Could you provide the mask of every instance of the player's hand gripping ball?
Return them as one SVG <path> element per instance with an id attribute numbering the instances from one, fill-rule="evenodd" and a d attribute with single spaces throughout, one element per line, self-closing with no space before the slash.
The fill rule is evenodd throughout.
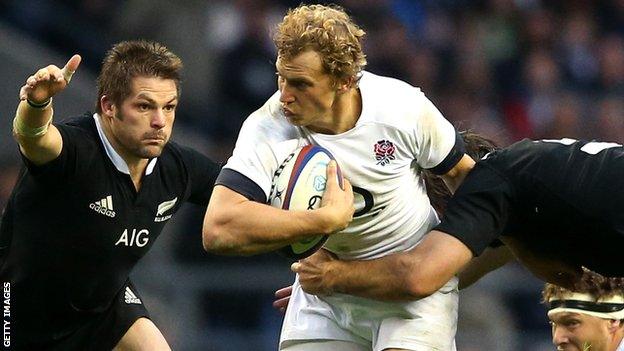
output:
<path id="1" fill-rule="evenodd" d="M 326 188 L 327 176 L 326 172 L 329 161 L 334 159 L 330 152 L 320 146 L 308 145 L 296 149 L 290 153 L 278 168 L 274 176 L 270 196 L 270 204 L 275 207 L 290 210 L 311 210 L 318 209 L 321 205 L 321 200 Z M 319 249 L 328 239 L 328 235 L 319 235 L 310 237 L 282 248 L 278 252 L 290 258 L 299 259 L 307 257 Z M 342 188 L 342 175 L 339 167 L 337 168 L 338 182 Z"/>

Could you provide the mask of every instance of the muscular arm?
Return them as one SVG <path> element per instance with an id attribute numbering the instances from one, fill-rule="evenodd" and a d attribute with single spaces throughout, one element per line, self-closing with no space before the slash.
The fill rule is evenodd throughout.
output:
<path id="1" fill-rule="evenodd" d="M 40 136 L 30 136 L 20 135 L 15 129 L 13 134 L 18 144 L 23 155 L 35 165 L 42 165 L 58 157 L 62 149 L 62 139 L 58 130 L 54 125 L 50 125 L 47 132 Z M 25 101 L 21 101 L 18 106 L 16 115 L 27 128 L 37 128 L 42 126 L 49 122 L 53 114 L 52 107 L 52 103 L 42 109 L 31 108 Z"/>
<path id="2" fill-rule="evenodd" d="M 511 261 L 514 257 L 510 250 L 505 245 L 494 248 L 489 247 L 479 256 L 472 259 L 463 269 L 458 276 L 459 278 L 459 288 L 460 290 L 468 287 L 490 272 L 499 268 Z"/>
<path id="3" fill-rule="evenodd" d="M 323 197 L 321 208 L 307 211 L 293 211 L 283 210 L 250 200 L 238 193 L 224 186 L 217 185 L 213 191 L 205 217 L 203 229 L 203 244 L 206 251 L 217 253 L 250 255 L 274 250 L 307 237 L 322 234 L 330 234 L 345 228 L 352 219 L 353 211 L 353 195 L 350 183 L 344 180 L 345 190 L 340 189 L 336 180 L 336 167 L 333 161 L 328 168 L 328 176 L 327 189 Z"/>
<path id="4" fill-rule="evenodd" d="M 330 294 L 336 292 L 389 301 L 403 301 L 412 300 L 429 296 L 438 290 L 463 268 L 472 259 L 472 253 L 464 244 L 454 237 L 442 232 L 434 230 L 425 236 L 422 242 L 410 251 L 389 255 L 378 259 L 363 261 L 343 261 L 332 259 L 324 259 L 322 263 L 314 260 L 324 253 L 318 253 L 307 259 L 293 265 L 293 270 L 300 274 L 299 280 L 305 291 L 314 294 Z"/>
<path id="5" fill-rule="evenodd" d="M 36 165 L 41 165 L 53 160 L 58 157 L 62 149 L 62 138 L 57 128 L 52 125 L 48 127 L 47 132 L 37 135 L 29 135 L 28 131 L 43 127 L 51 121 L 53 111 L 51 102 L 42 108 L 32 107 L 27 100 L 34 104 L 41 104 L 51 99 L 56 94 L 66 88 L 71 76 L 78 66 L 81 59 L 79 55 L 74 55 L 67 63 L 63 69 L 51 65 L 41 69 L 27 79 L 26 83 L 20 90 L 20 101 L 16 113 L 13 134 L 24 156 Z"/>

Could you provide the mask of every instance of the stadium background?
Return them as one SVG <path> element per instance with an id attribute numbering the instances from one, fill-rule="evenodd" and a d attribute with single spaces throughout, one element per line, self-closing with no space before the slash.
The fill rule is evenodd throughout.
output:
<path id="1" fill-rule="evenodd" d="M 565 137 L 624 142 L 624 1 L 456 0 L 339 0 L 369 34 L 365 46 L 371 72 L 395 76 L 420 87 L 458 129 L 473 128 L 505 145 L 522 138 Z M 4 0 L 0 2 L 0 114 L 0 190 L 0 209 L 5 205 L 20 167 L 17 149 L 10 134 L 19 88 L 28 75 L 48 63 L 63 65 L 73 52 L 83 55 L 83 63 L 70 87 L 55 100 L 56 119 L 93 109 L 95 98 L 95 76 L 105 51 L 116 41 L 139 38 L 154 39 L 167 45 L 182 58 L 186 66 L 182 97 L 173 138 L 194 147 L 217 160 L 226 161 L 242 120 L 275 91 L 274 52 L 269 33 L 288 7 L 299 5 L 299 0 L 183 0 Z M 201 209 L 186 207 L 168 227 L 133 275 L 155 320 L 175 350 L 275 350 L 282 316 L 271 308 L 272 292 L 292 281 L 289 262 L 273 253 L 247 258 L 220 257 L 206 254 L 201 250 Z M 457 341 L 459 351 L 496 350 L 553 350 L 543 307 L 539 303 L 540 283 L 514 263 L 494 273 L 460 294 L 460 320 Z"/>

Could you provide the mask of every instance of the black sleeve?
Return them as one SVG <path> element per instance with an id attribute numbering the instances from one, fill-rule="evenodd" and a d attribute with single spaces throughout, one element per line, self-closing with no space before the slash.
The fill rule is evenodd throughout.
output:
<path id="1" fill-rule="evenodd" d="M 250 200 L 262 203 L 267 203 L 267 199 L 265 194 L 261 187 L 244 175 L 232 169 L 224 168 L 219 175 L 216 184 L 224 186 L 244 196 Z"/>
<path id="2" fill-rule="evenodd" d="M 455 144 L 448 154 L 442 162 L 429 170 L 436 175 L 443 175 L 449 172 L 461 159 L 465 153 L 465 145 L 463 139 L 460 134 L 456 130 Z"/>
<path id="3" fill-rule="evenodd" d="M 451 235 L 455 237 L 468 246 L 475 256 L 479 255 L 502 234 L 507 224 L 510 214 L 512 193 L 510 184 L 508 180 L 483 162 L 479 162 L 469 174 L 449 203 L 441 222 L 435 229 Z"/>
<path id="4" fill-rule="evenodd" d="M 70 166 L 76 163 L 77 153 L 76 155 L 77 145 L 81 136 L 74 128 L 61 124 L 55 124 L 63 141 L 62 150 L 58 157 L 51 161 L 42 165 L 35 165 L 24 155 L 20 152 L 24 164 L 30 173 L 34 176 L 44 175 L 47 177 L 65 177 L 68 168 L 76 168 Z"/>
<path id="5" fill-rule="evenodd" d="M 177 145 L 179 148 L 188 172 L 189 178 L 189 196 L 188 201 L 201 206 L 207 206 L 218 174 L 222 166 L 206 156 L 188 147 Z"/>

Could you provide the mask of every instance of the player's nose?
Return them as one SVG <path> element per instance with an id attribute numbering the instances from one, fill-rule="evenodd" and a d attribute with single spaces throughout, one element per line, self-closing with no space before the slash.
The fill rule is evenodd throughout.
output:
<path id="1" fill-rule="evenodd" d="M 286 84 L 284 84 L 280 86 L 280 102 L 283 104 L 287 104 L 292 102 L 296 99 L 295 98 L 291 91 L 289 87 L 286 86 Z"/>
<path id="2" fill-rule="evenodd" d="M 151 120 L 151 126 L 154 128 L 160 129 L 164 127 L 166 124 L 166 119 L 164 111 L 161 109 L 155 109 Z"/>
<path id="3" fill-rule="evenodd" d="M 567 332 L 561 328 L 554 327 L 552 332 L 553 338 L 552 336 L 552 341 L 559 351 L 559 349 L 563 350 L 563 348 L 569 341 L 569 339 L 567 335 Z"/>

